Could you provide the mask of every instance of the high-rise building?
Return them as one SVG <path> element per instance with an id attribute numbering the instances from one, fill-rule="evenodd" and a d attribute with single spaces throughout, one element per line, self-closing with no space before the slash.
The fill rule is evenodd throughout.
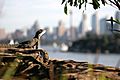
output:
<path id="1" fill-rule="evenodd" d="M 71 42 L 72 41 L 76 40 L 77 36 L 76 35 L 76 28 L 73 24 L 73 13 L 71 9 L 70 14 L 70 29 L 69 27 L 67 34 L 68 34 L 68 38 Z"/>
<path id="2" fill-rule="evenodd" d="M 89 30 L 88 22 L 87 19 L 87 15 L 85 14 L 83 14 L 83 17 L 81 22 L 79 26 L 78 33 L 78 38 L 82 37 L 86 35 L 86 31 L 87 33 Z"/>
<path id="3" fill-rule="evenodd" d="M 76 31 L 77 33 L 76 27 L 70 27 L 69 29 L 69 33 L 70 35 L 69 40 L 73 41 L 77 39 L 77 35 Z"/>
<path id="4" fill-rule="evenodd" d="M 5 39 L 7 35 L 6 34 L 5 29 L 1 28 L 0 29 L 0 40 L 3 39 Z"/>
<path id="5" fill-rule="evenodd" d="M 60 37 L 64 36 L 65 32 L 66 31 L 65 26 L 63 22 L 64 21 L 59 21 L 58 28 L 58 37 Z"/>
<path id="6" fill-rule="evenodd" d="M 12 34 L 12 38 L 14 39 L 18 39 L 24 37 L 23 32 L 22 30 L 18 29 Z"/>
<path id="7" fill-rule="evenodd" d="M 45 32 L 44 36 L 40 37 L 45 41 L 49 41 L 49 42 L 53 41 L 54 34 L 56 34 L 55 32 L 56 32 L 54 28 L 54 33 L 53 34 L 53 29 L 50 27 L 45 27 L 44 29 L 46 30 L 46 34 Z M 56 36 L 57 36 L 58 35 L 56 35 Z"/>
<path id="8" fill-rule="evenodd" d="M 109 22 L 108 24 L 107 20 L 106 22 L 107 18 L 102 18 L 100 21 L 100 33 L 101 35 L 106 34 L 110 34 L 110 26 L 111 26 Z"/>
<path id="9" fill-rule="evenodd" d="M 98 13 L 97 11 L 94 15 L 93 13 L 92 20 L 92 32 L 98 35 L 100 34 L 100 29 L 98 17 Z"/>
<path id="10" fill-rule="evenodd" d="M 117 11 L 115 15 L 115 19 L 116 19 L 120 21 L 120 11 Z M 115 28 L 119 30 L 120 30 L 120 24 L 116 23 L 115 22 L 114 28 Z"/>
<path id="11" fill-rule="evenodd" d="M 34 36 L 36 32 L 39 28 L 40 27 L 38 21 L 36 20 L 32 26 L 27 32 L 27 34 L 29 37 L 30 38 L 34 37 Z"/>

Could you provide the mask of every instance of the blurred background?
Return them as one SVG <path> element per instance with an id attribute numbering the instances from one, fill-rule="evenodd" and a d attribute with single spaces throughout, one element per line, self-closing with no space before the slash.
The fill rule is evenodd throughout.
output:
<path id="1" fill-rule="evenodd" d="M 112 33 L 110 30 L 111 24 L 105 20 L 110 19 L 111 16 L 120 20 L 120 11 L 117 9 L 108 5 L 104 6 L 101 6 L 101 8 L 97 10 L 94 10 L 91 5 L 88 4 L 86 9 L 85 11 L 84 6 L 81 10 L 71 7 L 69 7 L 68 14 L 67 16 L 64 12 L 64 7 L 65 6 L 61 5 L 62 0 L 0 0 L 0 43 L 3 44 L 9 44 L 12 40 L 14 44 L 15 44 L 19 43 L 23 41 L 32 39 L 36 31 L 41 28 L 46 30 L 47 32 L 41 37 L 40 44 L 39 48 L 43 48 L 48 51 L 50 58 L 65 59 L 71 59 L 79 61 L 87 61 L 91 63 L 97 63 L 119 67 L 120 59 L 120 34 L 118 33 Z M 119 30 L 120 30 L 120 25 L 116 23 L 115 22 L 114 27 Z"/>

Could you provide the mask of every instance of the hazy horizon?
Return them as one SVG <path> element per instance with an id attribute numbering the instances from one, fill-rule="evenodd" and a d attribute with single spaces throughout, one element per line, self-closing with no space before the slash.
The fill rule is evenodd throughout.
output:
<path id="1" fill-rule="evenodd" d="M 16 29 L 25 29 L 30 28 L 34 21 L 38 20 L 39 23 L 41 27 L 45 27 L 47 26 L 52 27 L 56 27 L 58 25 L 58 21 L 61 20 L 63 20 L 65 24 L 66 27 L 69 27 L 70 22 L 69 19 L 69 13 L 67 16 L 64 12 L 64 5 L 61 5 L 61 2 L 62 0 L 30 0 L 0 0 L 0 28 L 5 28 L 7 32 L 12 32 Z M 115 12 L 117 9 L 110 6 L 101 7 L 100 9 L 96 10 L 93 9 L 92 6 L 87 5 L 87 10 L 85 10 L 86 15 L 87 13 L 88 19 L 88 25 L 92 26 L 91 25 L 91 15 L 97 11 L 98 11 L 99 15 L 99 18 L 102 18 L 108 16 L 113 16 L 114 18 Z M 71 9 L 73 12 L 73 22 L 74 26 L 78 26 L 80 23 L 81 22 L 83 9 L 81 10 L 74 8 L 68 8 Z"/>

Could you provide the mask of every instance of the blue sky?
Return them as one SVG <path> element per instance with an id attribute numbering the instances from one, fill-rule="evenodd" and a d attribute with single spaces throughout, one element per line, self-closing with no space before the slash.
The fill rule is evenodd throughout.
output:
<path id="1" fill-rule="evenodd" d="M 64 14 L 63 5 L 61 5 L 61 1 L 63 0 L 0 0 L 0 28 L 5 28 L 7 32 L 12 32 L 16 29 L 25 29 L 30 28 L 30 26 L 35 22 L 33 21 L 38 20 L 41 27 L 49 26 L 50 27 L 56 27 L 58 24 L 58 22 L 59 20 L 63 20 L 65 22 L 65 26 L 68 27 L 69 27 L 69 14 L 67 15 Z M 115 12 L 117 9 L 110 6 L 102 6 L 100 9 L 96 10 L 92 9 L 92 6 L 87 5 L 87 10 L 84 12 L 87 14 L 88 18 L 88 25 L 90 25 L 91 15 L 97 11 L 98 11 L 99 15 L 99 18 L 102 18 L 108 15 L 109 16 L 114 16 Z M 76 26 L 78 26 L 82 18 L 82 15 L 83 9 L 81 10 L 74 8 L 70 8 L 69 6 L 69 9 L 73 10 L 73 24 Z M 4 6 L 1 6 L 2 5 Z"/>

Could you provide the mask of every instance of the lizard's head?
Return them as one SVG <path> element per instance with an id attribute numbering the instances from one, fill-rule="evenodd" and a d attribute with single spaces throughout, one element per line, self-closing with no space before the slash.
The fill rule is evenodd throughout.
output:
<path id="1" fill-rule="evenodd" d="M 36 36 L 42 37 L 41 36 L 47 31 L 43 29 L 39 29 L 36 33 L 35 37 Z"/>

